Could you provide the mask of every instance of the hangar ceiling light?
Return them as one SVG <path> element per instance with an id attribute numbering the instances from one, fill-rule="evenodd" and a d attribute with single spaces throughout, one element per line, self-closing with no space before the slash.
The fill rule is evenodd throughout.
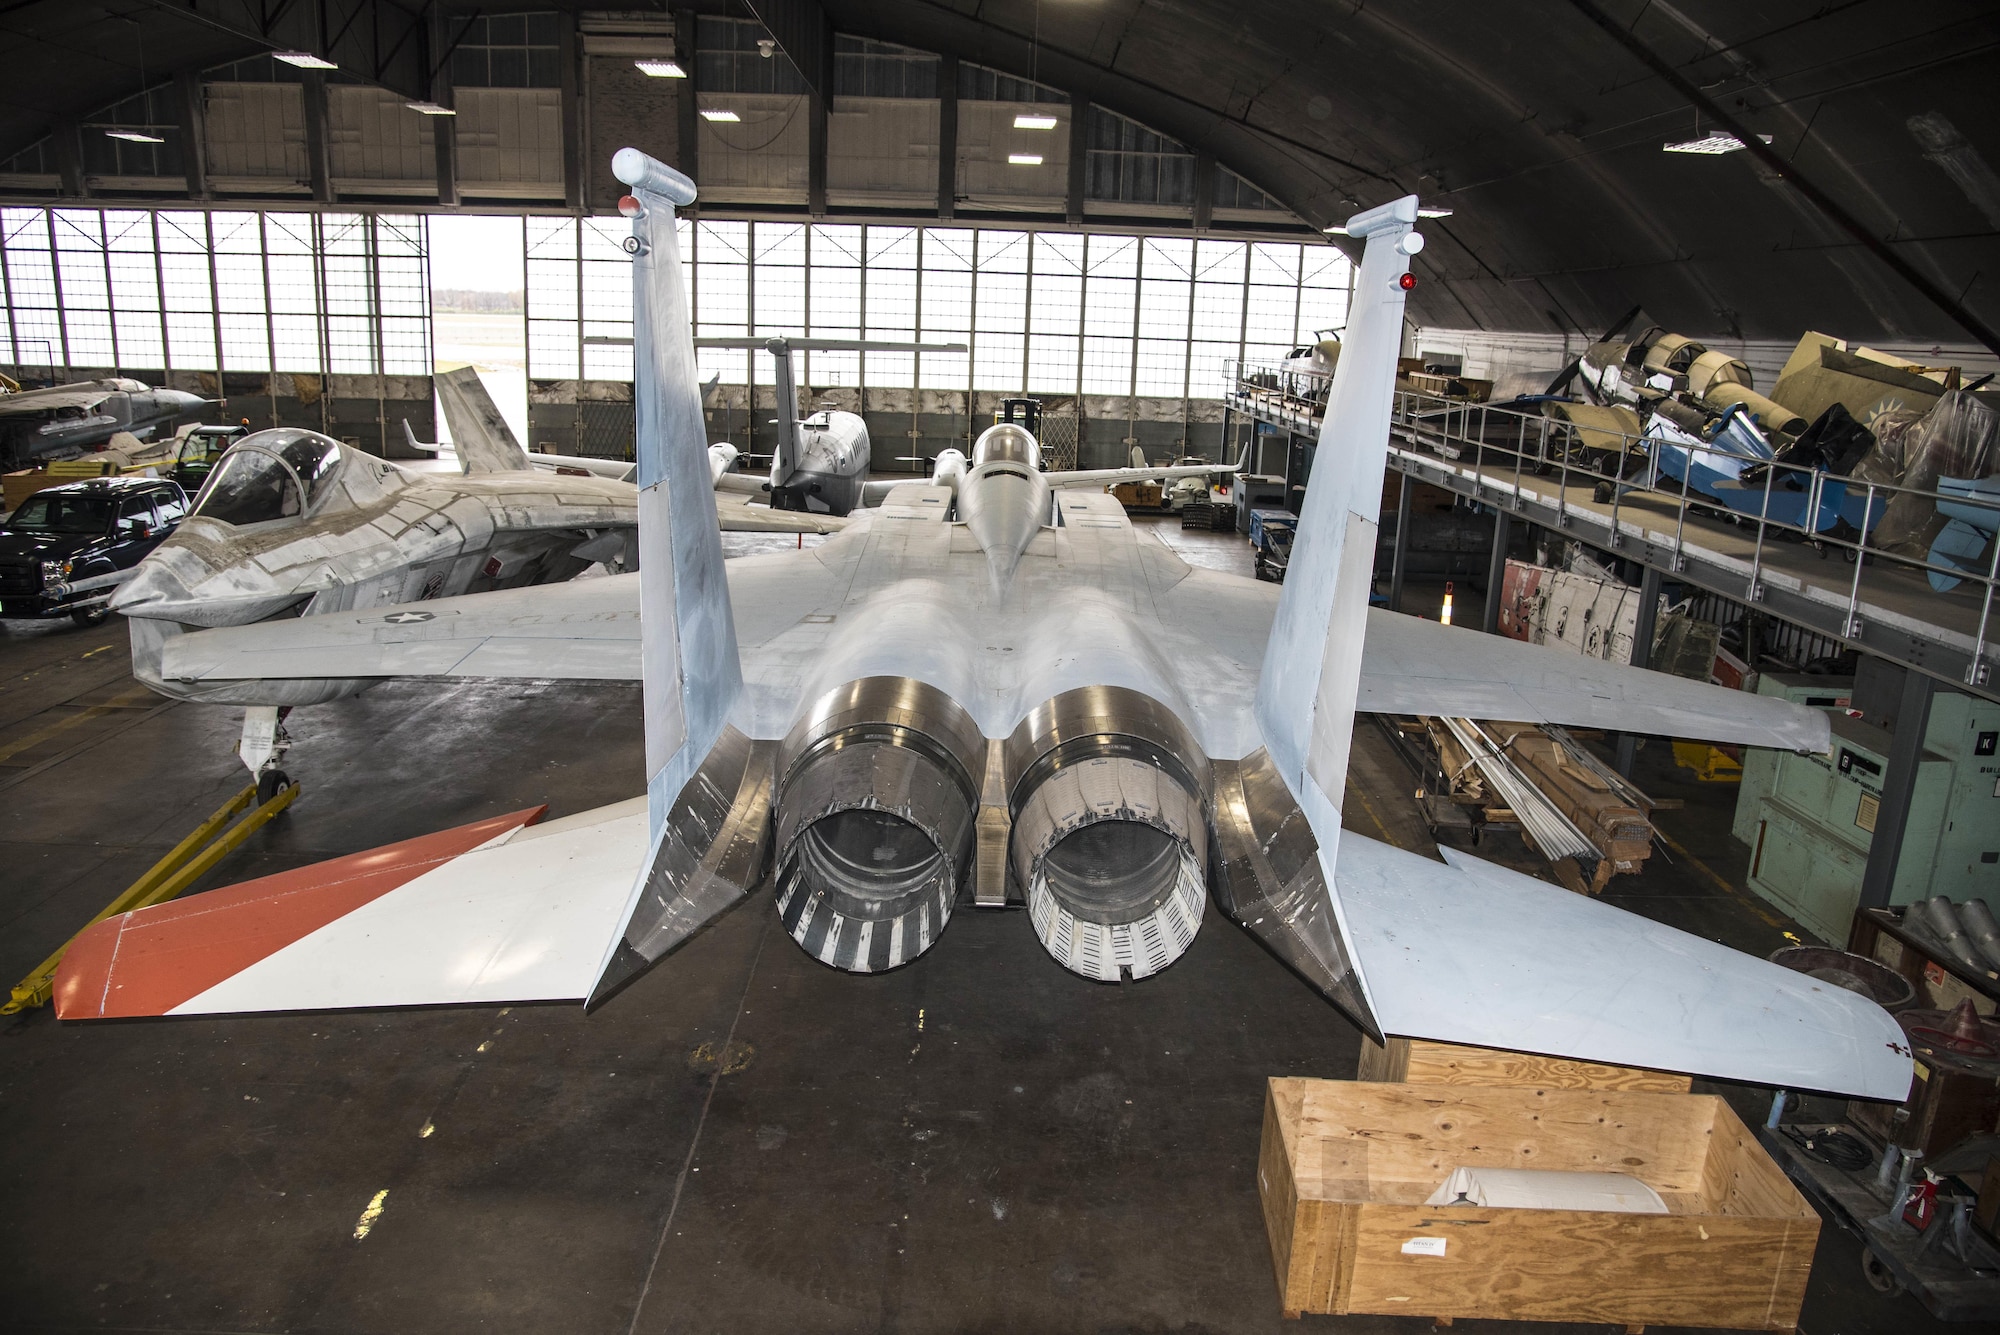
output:
<path id="1" fill-rule="evenodd" d="M 703 118 L 711 122 L 726 123 L 735 123 L 740 121 L 740 116 L 734 110 L 702 108 L 699 113 Z"/>
<path id="2" fill-rule="evenodd" d="M 674 60 L 659 58 L 642 58 L 634 61 L 635 66 L 643 73 L 650 77 L 663 78 L 686 78 L 685 72 Z"/>
<path id="3" fill-rule="evenodd" d="M 1053 115 L 1033 114 L 1016 114 L 1012 126 L 1017 129 L 1047 130 L 1056 128 L 1059 119 Z"/>
<path id="4" fill-rule="evenodd" d="M 1679 153 L 1701 155 L 1721 155 L 1745 148 L 1743 141 L 1730 134 L 1718 131 L 1701 138 L 1664 144 L 1663 151 L 1670 153 Z M 1773 142 L 1773 135 L 1761 134 L 1757 137 L 1767 144 Z"/>
<path id="5" fill-rule="evenodd" d="M 453 109 L 447 108 L 433 101 L 417 101 L 405 103 L 407 108 L 427 116 L 455 116 L 459 114 Z"/>
<path id="6" fill-rule="evenodd" d="M 278 51 L 272 53 L 274 59 L 302 69 L 319 70 L 332 70 L 338 68 L 337 64 L 306 51 Z"/>
<path id="7" fill-rule="evenodd" d="M 111 129 L 105 131 L 107 137 L 139 143 L 159 144 L 165 142 L 164 138 L 154 135 L 135 130 L 125 129 Z"/>
<path id="8" fill-rule="evenodd" d="M 1008 162 L 1013 165 L 1043 165 L 1043 155 L 1018 153 L 1009 155 Z"/>

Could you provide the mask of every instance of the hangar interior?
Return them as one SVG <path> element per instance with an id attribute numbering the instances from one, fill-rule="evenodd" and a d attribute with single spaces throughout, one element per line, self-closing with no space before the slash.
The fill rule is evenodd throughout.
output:
<path id="1" fill-rule="evenodd" d="M 27 0 L 0 13 L 0 965 L 24 980 L 1 1023 L 0 1329 L 455 1330 L 1556 1330 L 1552 1322 L 1863 1332 L 2000 1321 L 2000 22 L 1984 6 L 1614 1 L 1467 10 L 1426 0 L 1323 6 L 1142 0 L 672 0 L 632 10 L 464 0 Z M 746 679 L 764 618 L 841 624 L 806 659 L 874 661 L 842 639 L 860 601 L 820 609 L 821 570 L 925 505 L 978 573 L 942 612 L 906 587 L 866 605 L 884 643 L 1084 662 L 1137 642 L 1197 710 L 1154 700 L 1091 763 L 1144 755 L 1199 812 L 1097 850 L 1102 877 L 1125 876 L 1172 832 L 1194 878 L 1189 928 L 1155 974 L 1075 944 L 1117 911 L 1047 921 L 1052 846 L 1020 852 L 1035 784 L 1052 791 L 1076 752 L 1055 707 L 966 726 L 969 801 L 950 932 L 883 972 L 798 921 L 786 809 L 829 753 L 818 696 L 789 732 L 742 723 L 695 773 L 663 770 L 655 679 L 636 630 L 569 660 L 574 670 L 284 669 L 197 691 L 166 666 L 240 630 L 515 595 L 576 578 L 552 617 L 634 626 L 605 590 L 667 558 L 685 601 L 683 548 L 646 548 L 658 395 L 697 393 L 728 569 L 807 571 L 733 592 Z M 370 1002 L 367 979 L 393 976 L 401 944 L 370 946 L 345 975 L 353 1011 L 294 1001 L 89 1024 L 57 968 L 102 920 L 546 807 L 552 837 L 677 772 L 665 831 L 744 726 L 781 857 L 613 991 Z M 1882 1004 L 1912 1092 L 1757 1076 L 1786 1047 L 1660 1062 L 1376 1024 L 1393 1003 L 1333 864 L 1339 831 L 1455 868 L 1468 857 Z M 1265 639 L 1345 570 L 1301 521 L 1363 519 L 1349 639 L 1400 616 L 1483 635 L 1488 686 L 1528 698 L 1519 668 L 1570 710 L 1468 715 L 1370 703 L 1364 660 L 1343 778 L 1285 807 L 1313 824 L 1338 968 L 1231 899 L 1226 865 L 1271 870 L 1293 832 L 1229 843 L 1261 739 L 1284 765 Z M 1650 1272 L 1537 1237 L 1487 1254 L 1441 1224 L 1449 1198 L 1340 1197 L 1371 1137 L 1440 1135 L 1439 1181 L 1454 1167 L 1568 1165 L 1551 1134 L 1494 1116 L 1490 1154 L 1418 1075 L 1431 1044 L 1452 1097 L 1603 1099 L 1580 1119 L 1745 1146 L 1723 1203 L 1654 1181 L 1669 1216 L 1732 1227 L 1728 1256 L 1648 1232 Z M 374 473 L 486 545 L 349 576 L 331 514 Z M 263 437 L 309 548 L 177 557 Z M 1623 984 L 1652 966 L 1621 938 L 1541 936 L 1569 1005 L 1663 1034 L 1671 1006 Z M 1005 462 L 991 433 L 1024 422 L 1055 480 L 1010 559 L 968 478 Z M 1370 473 L 1348 495 L 1342 403 L 1391 375 Z M 1412 1110 L 1286 1143 L 1303 1107 L 1414 1090 Z M 1431 987 L 1485 1014 L 1520 961 L 1502 945 Z M 1812 720 L 1813 746 L 1733 736 L 1731 708 Z M 1167 587 L 1227 575 L 1241 594 L 1195 614 Z M 1362 340 L 1399 243 L 1386 361 Z M 871 721 L 899 737 L 953 714 L 949 699 Z M 60 527 L 59 497 L 95 494 L 104 532 Z M 1142 629 L 1092 600 L 1136 587 Z M 1191 714 L 1246 718 L 1233 751 Z M 1092 525 L 1127 532 L 1136 552 L 1103 555 Z M 1427 680 L 1429 650 L 1405 649 L 1400 674 Z"/>

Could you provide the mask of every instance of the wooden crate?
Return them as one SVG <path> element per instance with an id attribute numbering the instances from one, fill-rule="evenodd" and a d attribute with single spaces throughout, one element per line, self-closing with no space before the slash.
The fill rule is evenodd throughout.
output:
<path id="1" fill-rule="evenodd" d="M 1315 1312 L 1789 1330 L 1796 1327 L 1821 1222 L 1724 1101 L 1714 1096 L 1623 1091 L 1370 1083 L 1274 1078 L 1268 1084 L 1258 1181 L 1284 1314 Z M 1655 1189 L 1669 1206 L 1669 1215 L 1425 1206 L 1424 1200 L 1459 1166 L 1625 1172 Z"/>
<path id="2" fill-rule="evenodd" d="M 1409 1038 L 1389 1037 L 1386 1047 L 1364 1037 L 1356 1077 L 1364 1081 L 1476 1086 L 1524 1086 L 1558 1089 L 1626 1090 L 1665 1093 L 1687 1093 L 1691 1087 L 1691 1076 Z"/>

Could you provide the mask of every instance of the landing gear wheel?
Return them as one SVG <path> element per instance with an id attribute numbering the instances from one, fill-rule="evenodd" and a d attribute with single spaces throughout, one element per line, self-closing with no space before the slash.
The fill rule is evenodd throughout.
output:
<path id="1" fill-rule="evenodd" d="M 74 623 L 81 627 L 92 627 L 103 623 L 109 616 L 109 607 L 101 603 L 91 608 L 72 611 L 70 616 Z"/>
<path id="2" fill-rule="evenodd" d="M 284 771 L 277 769 L 268 769 L 258 774 L 256 798 L 259 806 L 269 801 L 290 784 L 289 778 Z"/>
<path id="3" fill-rule="evenodd" d="M 1900 1295 L 1906 1286 L 1886 1265 L 1872 1249 L 1864 1246 L 1861 1256 L 1861 1267 L 1865 1278 L 1870 1286 L 1878 1292 L 1891 1296 Z"/>

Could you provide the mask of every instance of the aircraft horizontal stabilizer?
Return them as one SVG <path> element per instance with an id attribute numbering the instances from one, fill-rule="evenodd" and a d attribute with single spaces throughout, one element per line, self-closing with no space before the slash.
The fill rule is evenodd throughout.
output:
<path id="1" fill-rule="evenodd" d="M 1201 464 L 1085 470 L 1051 471 L 1043 474 L 1051 488 L 1103 485 L 1231 474 L 1238 470 L 1236 464 Z"/>
<path id="2" fill-rule="evenodd" d="M 1829 746 L 1830 729 L 1824 712 L 1767 697 L 1372 608 L 1368 614 L 1357 707 L 1360 711 L 1549 723 L 1818 752 Z"/>
<path id="3" fill-rule="evenodd" d="M 53 1000 L 63 1020 L 545 1000 L 582 1000 L 595 980 L 606 943 L 613 935 L 648 846 L 646 802 L 641 798 L 536 826 L 544 808 L 525 810 L 113 917 L 90 928 L 70 947 L 57 976 Z"/>
<path id="4" fill-rule="evenodd" d="M 1385 1033 L 1897 1102 L 1908 1093 L 1912 1070 L 1903 1031 L 1885 1010 L 1857 994 L 1450 849 L 1444 865 L 1348 831 L 1343 835 L 1335 877 L 1341 914 L 1382 1029 Z"/>

